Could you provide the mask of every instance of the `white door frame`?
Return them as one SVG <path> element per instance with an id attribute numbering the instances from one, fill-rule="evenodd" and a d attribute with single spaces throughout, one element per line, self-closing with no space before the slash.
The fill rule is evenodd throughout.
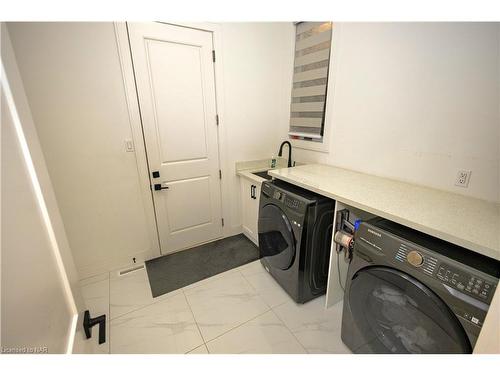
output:
<path id="1" fill-rule="evenodd" d="M 153 248 L 149 250 L 152 258 L 162 255 L 161 254 L 152 193 L 150 187 L 149 170 L 144 140 L 139 106 L 135 84 L 135 80 L 126 24 L 125 22 L 115 22 L 114 25 L 119 59 L 122 71 L 125 95 L 128 109 L 130 125 L 135 151 L 136 162 L 139 176 L 139 184 L 147 221 L 148 232 Z"/>
<path id="2" fill-rule="evenodd" d="M 153 249 L 154 256 L 161 256 L 158 233 L 151 189 L 149 171 L 144 143 L 144 139 L 139 106 L 135 84 L 135 79 L 131 54 L 128 39 L 127 26 L 125 22 L 114 22 L 115 30 L 127 101 L 129 108 L 131 128 L 136 151 L 137 164 L 140 177 L 140 185 L 150 229 L 150 235 L 154 237 L 155 249 Z M 214 65 L 215 73 L 215 87 L 216 107 L 219 118 L 219 125 L 217 130 L 218 138 L 218 145 L 219 167 L 222 173 L 221 188 L 221 201 L 222 215 L 225 220 L 222 236 L 227 237 L 241 232 L 241 228 L 233 226 L 230 220 L 231 216 L 229 200 L 222 197 L 230 197 L 229 174 L 229 169 L 227 163 L 227 141 L 225 125 L 223 90 L 224 85 L 222 47 L 222 31 L 220 25 L 212 23 L 180 23 L 166 23 L 171 25 L 207 31 L 212 33 L 213 47 L 216 52 L 216 61 Z"/>

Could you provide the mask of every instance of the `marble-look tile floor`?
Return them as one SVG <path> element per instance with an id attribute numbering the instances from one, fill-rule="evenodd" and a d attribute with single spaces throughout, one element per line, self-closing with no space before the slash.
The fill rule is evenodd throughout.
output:
<path id="1" fill-rule="evenodd" d="M 350 352 L 340 339 L 342 301 L 326 310 L 324 296 L 304 304 L 296 304 L 263 268 L 260 262 L 256 261 L 196 283 L 156 298 L 152 297 L 145 267 L 121 276 L 116 271 L 87 279 L 81 281 L 83 297 L 92 315 L 107 314 L 107 343 L 98 346 L 98 353 L 171 353 L 206 354 L 253 353 L 257 354 L 278 353 L 331 353 L 345 354 Z"/>

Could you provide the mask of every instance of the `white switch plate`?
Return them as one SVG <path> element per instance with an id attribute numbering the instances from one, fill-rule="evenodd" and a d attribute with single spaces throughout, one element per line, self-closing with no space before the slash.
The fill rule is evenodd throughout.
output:
<path id="1" fill-rule="evenodd" d="M 125 148 L 126 152 L 134 152 L 134 145 L 132 140 L 128 139 L 126 140 L 125 141 Z"/>
<path id="2" fill-rule="evenodd" d="M 457 186 L 466 188 L 468 187 L 471 174 L 471 171 L 469 170 L 459 170 L 456 177 L 455 184 Z"/>

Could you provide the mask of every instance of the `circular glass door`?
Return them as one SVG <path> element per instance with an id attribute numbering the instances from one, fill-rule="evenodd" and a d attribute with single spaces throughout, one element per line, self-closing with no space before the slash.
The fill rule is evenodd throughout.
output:
<path id="1" fill-rule="evenodd" d="M 292 227 L 288 219 L 280 208 L 272 204 L 268 204 L 261 209 L 259 213 L 259 246 L 261 257 L 264 257 L 272 267 L 283 270 L 288 269 L 293 263 L 295 255 L 295 244 Z"/>
<path id="2" fill-rule="evenodd" d="M 368 353 L 471 353 L 471 346 L 462 327 L 455 316 L 439 297 L 417 280 L 406 274 L 391 268 L 379 267 L 369 267 L 358 271 L 353 277 L 349 291 L 348 303 L 352 313 L 354 324 L 362 336 L 361 340 L 362 344 L 356 351 Z"/>

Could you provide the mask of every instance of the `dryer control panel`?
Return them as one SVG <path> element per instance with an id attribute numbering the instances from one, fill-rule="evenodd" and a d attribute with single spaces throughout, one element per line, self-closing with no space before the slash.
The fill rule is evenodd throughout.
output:
<path id="1" fill-rule="evenodd" d="M 478 297 L 485 301 L 489 301 L 495 289 L 495 285 L 492 283 L 487 281 L 483 278 L 466 272 L 443 262 L 441 263 L 436 276 L 440 280 L 446 284 L 462 292 L 477 298 Z"/>

